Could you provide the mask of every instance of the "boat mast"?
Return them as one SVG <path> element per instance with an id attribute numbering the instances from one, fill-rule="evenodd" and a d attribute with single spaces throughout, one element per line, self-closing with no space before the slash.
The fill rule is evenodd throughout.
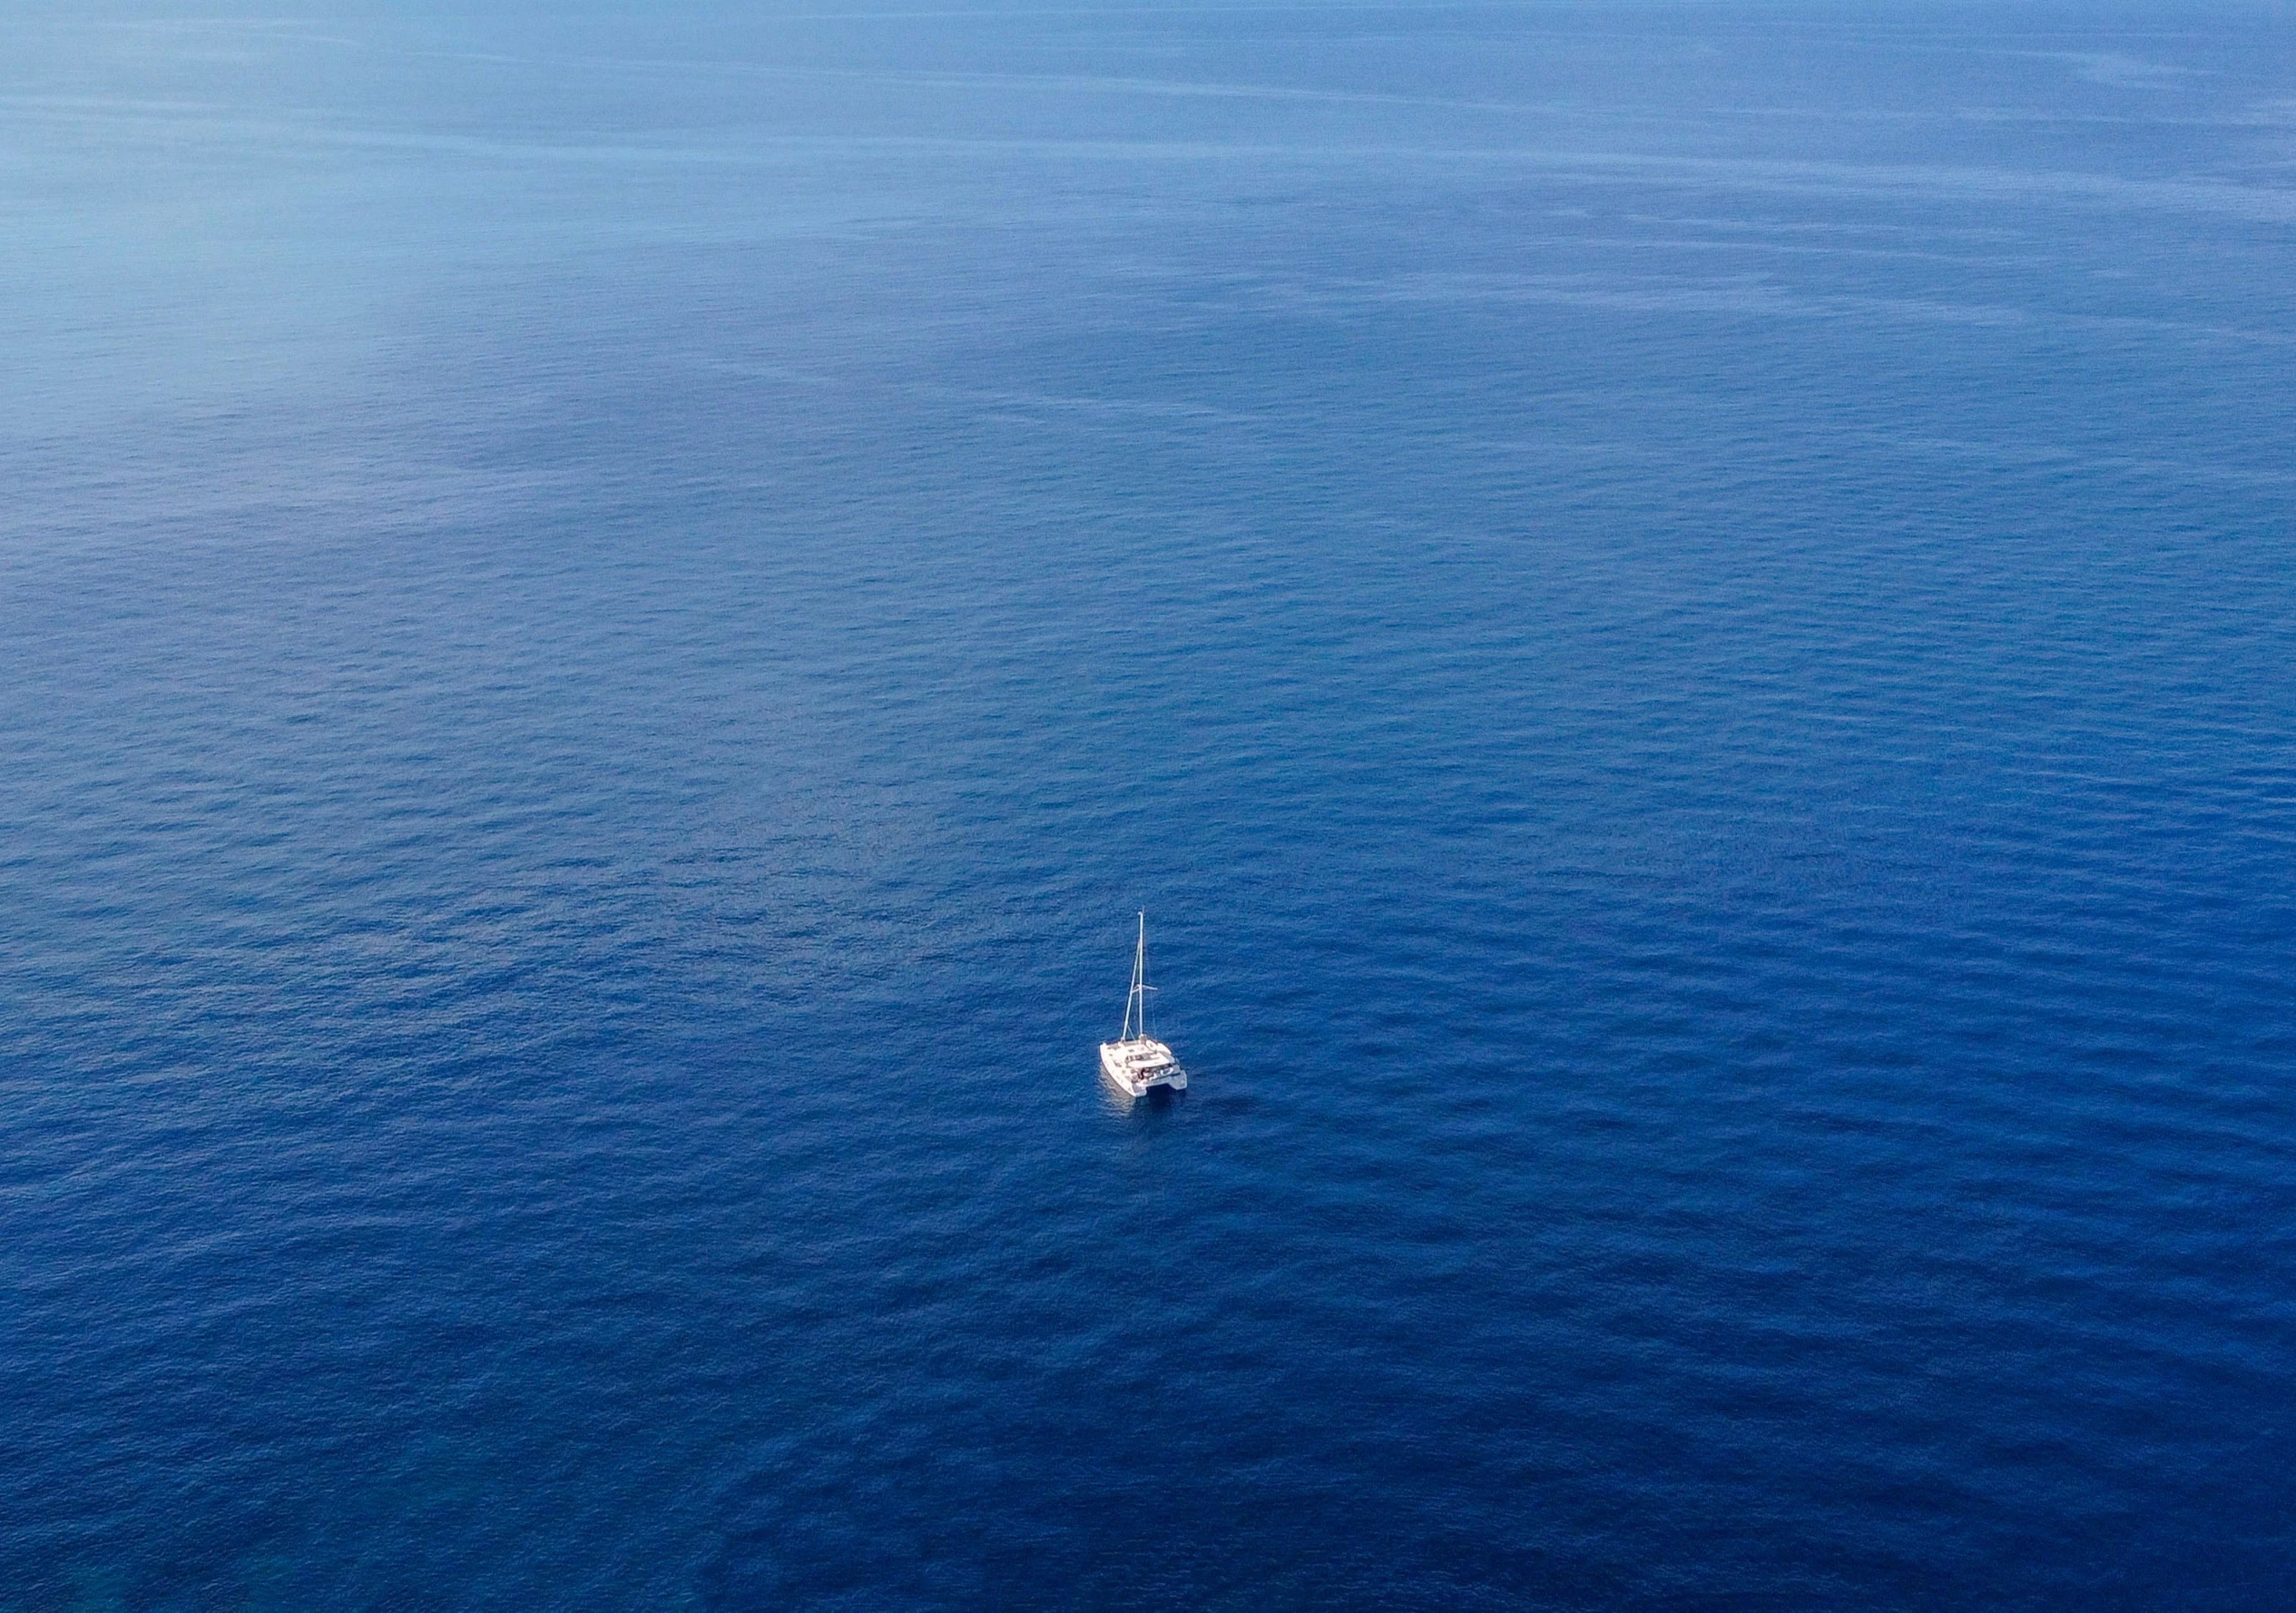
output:
<path id="1" fill-rule="evenodd" d="M 1128 998 L 1124 1026 L 1119 1039 L 1132 1039 L 1133 1018 L 1136 1005 L 1139 1028 L 1138 1036 L 1144 1038 L 1147 1034 L 1145 1019 L 1145 994 L 1147 990 L 1144 976 L 1145 942 L 1144 938 L 1144 910 L 1139 917 L 1139 933 L 1132 986 Z"/>

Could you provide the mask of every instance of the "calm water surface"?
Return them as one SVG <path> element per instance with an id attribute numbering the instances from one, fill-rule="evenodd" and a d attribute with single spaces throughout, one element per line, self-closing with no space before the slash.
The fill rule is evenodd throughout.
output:
<path id="1" fill-rule="evenodd" d="M 219 15 L 25 9 L 0 69 L 0 1608 L 30 1609 L 2286 1608 L 2296 1598 L 2296 38 L 2286 10 L 1313 5 L 1235 8 Z M 1188 1095 L 1130 1109 L 1096 1083 L 1143 907 Z"/>

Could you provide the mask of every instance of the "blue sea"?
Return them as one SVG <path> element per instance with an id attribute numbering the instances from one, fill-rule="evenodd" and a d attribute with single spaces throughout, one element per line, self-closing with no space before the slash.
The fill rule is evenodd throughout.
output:
<path id="1" fill-rule="evenodd" d="M 225 8 L 100 2 L 10 14 L 0 85 L 0 1610 L 2124 1610 L 2296 1608 L 2296 15 L 2285 5 L 1291 4 L 1034 7 Z M 1144 910 L 1158 1025 L 1192 1076 L 1178 1099 L 1129 1103 L 1099 1078 Z"/>

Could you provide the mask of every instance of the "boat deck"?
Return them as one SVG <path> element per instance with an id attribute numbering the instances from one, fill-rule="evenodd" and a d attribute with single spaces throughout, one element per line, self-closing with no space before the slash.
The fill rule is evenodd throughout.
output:
<path id="1" fill-rule="evenodd" d="M 1188 1077 L 1165 1044 L 1142 1036 L 1101 1045 L 1101 1062 L 1104 1074 L 1134 1097 L 1144 1096 L 1151 1088 L 1161 1086 L 1184 1091 Z"/>

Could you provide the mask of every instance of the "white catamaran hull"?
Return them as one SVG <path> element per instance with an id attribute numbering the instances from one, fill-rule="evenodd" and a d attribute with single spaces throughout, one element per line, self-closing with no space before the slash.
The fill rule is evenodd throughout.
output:
<path id="1" fill-rule="evenodd" d="M 1176 1091 L 1186 1090 L 1187 1073 L 1174 1062 L 1167 1046 L 1144 1038 L 1101 1045 L 1101 1069 L 1105 1077 L 1134 1098 L 1145 1096 L 1153 1088 L 1162 1087 Z"/>

